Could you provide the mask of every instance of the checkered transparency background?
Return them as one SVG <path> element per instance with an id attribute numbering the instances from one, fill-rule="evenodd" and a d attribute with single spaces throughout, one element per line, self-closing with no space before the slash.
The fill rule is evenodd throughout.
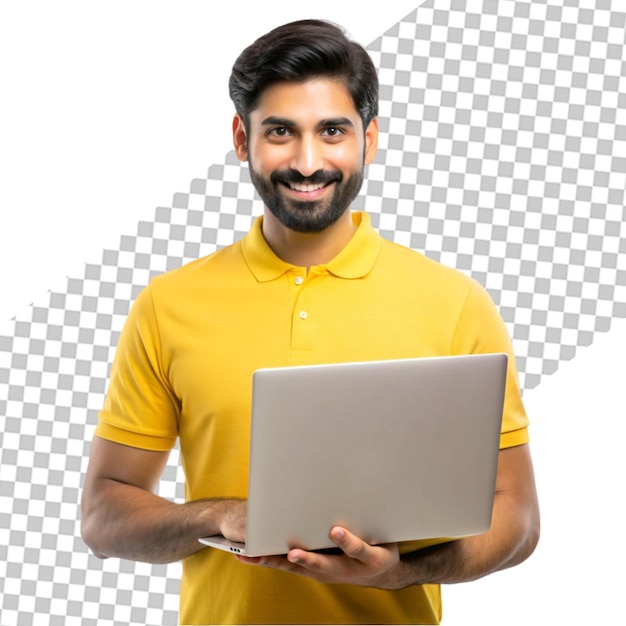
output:
<path id="1" fill-rule="evenodd" d="M 381 81 L 380 149 L 355 208 L 368 210 L 383 235 L 470 274 L 487 286 L 513 337 L 523 389 L 530 390 L 610 327 L 612 318 L 626 317 L 626 64 L 624 60 L 626 17 L 622 3 L 598 0 L 586 8 L 573 1 L 486 0 L 482 3 L 450 0 L 424 3 L 369 46 Z M 122 236 L 118 249 L 103 251 L 101 263 L 87 265 L 83 274 L 63 281 L 46 294 L 26 314 L 0 328 L 0 434 L 2 441 L 0 496 L 0 622 L 3 626 L 37 624 L 176 624 L 180 565 L 154 566 L 117 560 L 101 561 L 91 556 L 79 537 L 79 492 L 117 338 L 134 297 L 152 276 L 209 253 L 243 236 L 261 209 L 245 167 L 230 153 L 221 164 L 211 165 L 205 179 L 192 180 L 188 190 L 173 194 L 171 206 L 157 208 L 152 221 L 139 223 L 136 232 Z M 183 500 L 183 478 L 175 449 L 160 485 L 161 496 Z"/>

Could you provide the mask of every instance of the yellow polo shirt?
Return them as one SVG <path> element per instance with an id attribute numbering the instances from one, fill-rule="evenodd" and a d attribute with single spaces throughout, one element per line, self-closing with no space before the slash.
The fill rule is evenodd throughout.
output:
<path id="1" fill-rule="evenodd" d="M 276 257 L 263 238 L 260 217 L 242 241 L 153 279 L 134 303 L 117 347 L 109 388 L 96 432 L 98 436 L 131 446 L 155 450 L 170 450 L 178 437 L 186 480 L 186 499 L 246 497 L 252 373 L 260 367 L 496 352 L 507 352 L 510 357 L 501 440 L 501 448 L 527 443 L 527 419 L 521 399 L 514 359 L 506 328 L 486 291 L 473 280 L 414 251 L 384 240 L 372 229 L 367 213 L 352 213 L 357 230 L 343 251 L 327 264 L 307 269 L 290 265 Z M 308 623 L 438 623 L 441 617 L 440 588 L 436 585 L 416 586 L 394 592 L 343 585 L 324 585 L 302 577 L 240 564 L 231 554 L 208 548 L 184 559 L 180 618 L 181 624 Z M 414 550 L 424 544 L 416 542 L 403 546 L 403 551 Z"/>

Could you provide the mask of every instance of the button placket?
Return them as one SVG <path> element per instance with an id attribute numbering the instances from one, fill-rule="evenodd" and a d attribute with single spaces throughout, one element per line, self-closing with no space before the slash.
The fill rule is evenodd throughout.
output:
<path id="1" fill-rule="evenodd" d="M 292 354 L 304 352 L 308 353 L 315 348 L 314 334 L 316 330 L 310 307 L 311 303 L 310 298 L 312 295 L 310 289 L 313 276 L 309 274 L 308 276 L 303 269 L 297 273 L 295 271 L 289 279 L 292 296 L 292 303 L 291 316 L 292 322 L 291 345 Z"/>

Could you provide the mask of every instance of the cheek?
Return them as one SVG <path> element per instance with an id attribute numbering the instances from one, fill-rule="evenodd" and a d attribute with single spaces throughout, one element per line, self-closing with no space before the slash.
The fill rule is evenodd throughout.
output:
<path id="1" fill-rule="evenodd" d="M 250 159 L 255 170 L 260 174 L 269 175 L 274 171 L 288 167 L 289 157 L 286 150 L 279 146 L 275 146 L 260 148 L 257 144 L 256 149 L 251 143 L 250 150 Z"/>
<path id="2" fill-rule="evenodd" d="M 352 146 L 351 148 L 343 147 L 333 155 L 333 159 L 328 162 L 335 168 L 344 171 L 351 171 L 361 170 L 363 166 L 363 150 L 362 145 L 359 149 Z"/>

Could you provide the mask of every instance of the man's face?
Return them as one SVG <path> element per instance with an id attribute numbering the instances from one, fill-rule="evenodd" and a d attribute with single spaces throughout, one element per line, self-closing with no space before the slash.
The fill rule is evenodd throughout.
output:
<path id="1" fill-rule="evenodd" d="M 372 160 L 376 151 L 377 129 L 376 122 L 372 122 L 364 133 L 362 121 L 346 88 L 340 81 L 321 78 L 298 83 L 288 82 L 275 84 L 264 91 L 257 106 L 250 114 L 248 133 L 239 117 L 235 118 L 234 129 L 235 145 L 239 158 L 248 161 L 252 181 L 267 208 L 283 226 L 298 232 L 307 233 L 320 232 L 336 222 L 349 207 L 361 188 L 364 165 Z"/>

